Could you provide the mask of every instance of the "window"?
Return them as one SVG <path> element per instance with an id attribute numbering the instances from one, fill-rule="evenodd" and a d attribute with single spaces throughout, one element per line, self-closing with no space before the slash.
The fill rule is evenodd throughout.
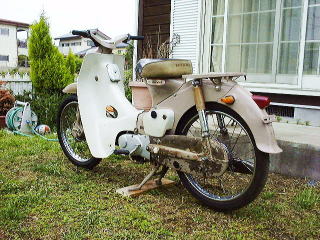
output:
<path id="1" fill-rule="evenodd" d="M 320 0 L 310 0 L 309 2 L 307 20 L 307 24 L 305 44 L 304 59 L 303 74 L 308 75 L 320 75 Z"/>
<path id="2" fill-rule="evenodd" d="M 224 23 L 224 7 L 225 5 L 224 0 L 215 0 L 213 1 L 214 7 L 213 12 L 212 41 L 212 49 L 211 47 L 212 54 L 211 67 L 211 71 L 221 72 L 222 70 L 221 62 L 222 62 L 223 43 Z"/>
<path id="3" fill-rule="evenodd" d="M 301 26 L 302 0 L 285 0 L 283 4 L 282 12 L 281 31 L 279 51 L 279 57 L 278 74 L 298 74 L 298 65 L 299 53 Z"/>
<path id="4" fill-rule="evenodd" d="M 69 43 L 65 43 L 65 46 L 68 47 L 71 45 Z"/>
<path id="5" fill-rule="evenodd" d="M 77 44 L 75 43 L 71 43 L 71 46 L 75 46 Z"/>
<path id="6" fill-rule="evenodd" d="M 213 6 L 212 48 L 211 71 L 221 72 L 225 67 L 225 71 L 240 72 L 271 74 L 272 70 L 272 55 L 273 51 L 276 8 L 276 0 L 265 1 L 261 0 L 228 0 L 227 20 L 228 24 L 225 24 L 225 0 L 215 0 Z M 223 42 L 224 27 L 227 26 L 226 38 Z M 225 51 L 225 55 L 223 57 L 223 51 Z M 221 66 L 224 61 L 225 66 Z"/>
<path id="7" fill-rule="evenodd" d="M 0 35 L 9 35 L 9 29 L 7 28 L 0 28 Z"/>
<path id="8" fill-rule="evenodd" d="M 211 39 L 211 48 L 210 71 L 244 72 L 248 73 L 248 82 L 265 83 L 276 83 L 296 85 L 301 82 L 304 75 L 320 75 L 320 0 L 218 0 L 213 0 Z"/>
<path id="9" fill-rule="evenodd" d="M 230 5 L 228 20 L 228 31 L 226 53 L 226 67 L 227 71 L 258 73 L 272 73 L 272 52 L 274 35 L 275 17 L 275 1 L 261 1 L 261 5 L 258 1 L 253 0 L 251 1 L 244 1 L 235 0 L 230 1 L 231 7 Z"/>
<path id="10" fill-rule="evenodd" d="M 91 46 L 91 47 L 95 46 L 93 41 L 92 40 L 88 40 L 87 42 L 87 46 Z"/>
<path id="11" fill-rule="evenodd" d="M 9 61 L 9 56 L 7 55 L 0 55 L 0 61 Z"/>

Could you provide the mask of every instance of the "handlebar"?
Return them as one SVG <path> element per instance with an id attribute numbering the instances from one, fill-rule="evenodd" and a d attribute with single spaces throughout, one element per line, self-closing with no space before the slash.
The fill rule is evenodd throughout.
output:
<path id="1" fill-rule="evenodd" d="M 125 42 L 125 43 L 130 40 L 144 40 L 144 36 L 131 36 L 130 34 L 122 35 L 118 36 L 113 39 L 106 40 L 104 39 L 97 38 L 96 33 L 89 30 L 84 31 L 74 30 L 72 32 L 73 35 L 83 36 L 82 37 L 91 39 L 97 47 L 100 46 L 110 49 L 114 49 L 118 43 L 119 44 L 121 42 Z"/>
<path id="2" fill-rule="evenodd" d="M 128 35 L 128 40 L 144 40 L 144 36 L 134 36 Z"/>
<path id="3" fill-rule="evenodd" d="M 82 31 L 74 30 L 73 29 L 72 34 L 75 35 L 81 36 L 87 38 L 91 38 L 91 36 L 89 32 L 87 31 Z"/>

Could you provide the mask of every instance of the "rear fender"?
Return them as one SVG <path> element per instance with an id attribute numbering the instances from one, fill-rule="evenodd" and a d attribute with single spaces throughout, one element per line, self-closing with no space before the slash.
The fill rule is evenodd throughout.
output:
<path id="1" fill-rule="evenodd" d="M 278 153 L 282 152 L 275 139 L 273 128 L 271 123 L 265 124 L 264 120 L 268 115 L 265 110 L 261 110 L 253 100 L 250 92 L 239 85 L 236 82 L 232 81 L 223 82 L 221 90 L 217 90 L 211 81 L 203 81 L 203 91 L 206 102 L 215 102 L 227 106 L 241 116 L 250 128 L 256 143 L 257 148 L 262 152 L 271 153 Z M 156 106 L 155 107 L 159 109 L 165 108 L 173 109 L 175 113 L 175 119 L 173 128 L 170 133 L 174 134 L 180 121 L 187 112 L 195 106 L 194 100 L 193 89 L 191 82 L 187 82 L 179 91 Z M 233 105 L 226 105 L 219 100 L 226 95 L 232 95 L 236 100 Z"/>
<path id="2" fill-rule="evenodd" d="M 274 130 L 271 123 L 265 123 L 264 120 L 268 118 L 268 114 L 265 109 L 261 110 L 252 98 L 252 94 L 250 92 L 239 85 L 235 85 L 228 93 L 228 95 L 232 95 L 236 100 L 233 105 L 226 105 L 228 106 L 242 117 L 249 127 L 253 135 L 258 149 L 263 152 L 270 153 L 281 153 L 282 151 L 280 147 L 279 147 L 275 138 Z"/>

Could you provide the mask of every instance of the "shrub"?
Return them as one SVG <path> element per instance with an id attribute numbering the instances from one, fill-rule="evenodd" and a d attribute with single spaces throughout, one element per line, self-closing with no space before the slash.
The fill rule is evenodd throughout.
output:
<path id="1" fill-rule="evenodd" d="M 76 72 L 76 57 L 72 52 L 71 50 L 70 50 L 65 62 L 66 62 L 66 66 L 72 75 L 74 75 Z"/>
<path id="2" fill-rule="evenodd" d="M 74 78 L 70 71 L 66 66 L 64 57 L 53 44 L 53 42 L 49 32 L 49 25 L 45 16 L 43 14 L 40 16 L 40 20 L 31 26 L 31 32 L 28 45 L 31 70 L 30 76 L 32 81 L 34 92 L 41 94 L 45 94 L 57 92 L 61 91 L 66 85 L 73 82 Z"/>
<path id="3" fill-rule="evenodd" d="M 18 58 L 18 66 L 23 67 L 27 67 L 29 66 L 28 61 L 28 57 L 25 55 L 19 55 Z"/>
<path id="4" fill-rule="evenodd" d="M 6 115 L 7 112 L 13 107 L 15 100 L 14 96 L 10 93 L 10 91 L 1 87 L 2 86 L 5 84 L 3 81 L 0 81 L 0 114 L 1 116 Z"/>
<path id="5" fill-rule="evenodd" d="M 79 73 L 83 62 L 83 59 L 77 56 L 75 56 L 76 58 L 75 57 L 76 69 L 76 73 Z"/>
<path id="6" fill-rule="evenodd" d="M 125 60 L 127 67 L 127 69 L 132 69 L 133 67 L 133 61 L 134 47 L 132 42 L 127 46 L 127 50 L 125 54 Z"/>
<path id="7" fill-rule="evenodd" d="M 125 55 L 125 59 L 126 69 L 124 73 L 124 85 L 126 98 L 131 102 L 132 100 L 132 92 L 130 87 L 129 86 L 129 82 L 133 80 L 133 61 L 134 47 L 132 41 L 128 46 Z"/>
<path id="8" fill-rule="evenodd" d="M 125 95 L 127 99 L 131 102 L 132 100 L 132 91 L 130 87 L 129 86 L 129 82 L 132 81 L 132 76 L 133 78 L 132 73 L 133 75 L 132 69 L 129 69 L 124 72 L 125 77 L 124 82 Z"/>

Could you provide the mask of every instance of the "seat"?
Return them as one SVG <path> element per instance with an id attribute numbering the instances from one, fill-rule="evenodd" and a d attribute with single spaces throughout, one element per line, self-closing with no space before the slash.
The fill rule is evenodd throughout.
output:
<path id="1" fill-rule="evenodd" d="M 137 64 L 136 69 L 137 73 L 143 78 L 181 78 L 182 76 L 183 75 L 192 74 L 193 70 L 191 61 L 189 60 L 175 59 L 141 59 Z"/>

